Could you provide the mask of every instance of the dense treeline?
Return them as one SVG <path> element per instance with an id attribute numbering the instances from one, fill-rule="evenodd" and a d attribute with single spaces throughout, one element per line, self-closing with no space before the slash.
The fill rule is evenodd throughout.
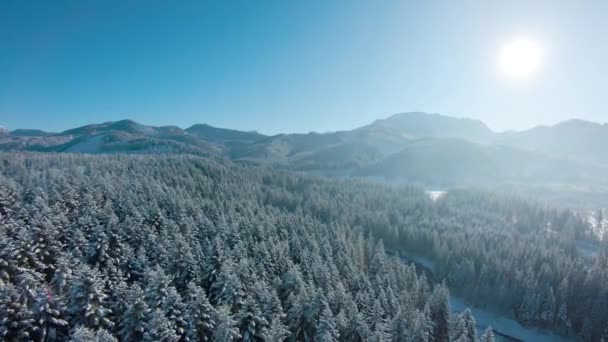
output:
<path id="1" fill-rule="evenodd" d="M 341 192 L 342 185 L 254 168 L 240 167 L 193 157 L 38 155 L 0 154 L 0 335 L 4 340 L 141 341 L 415 341 L 444 340 L 469 341 L 494 339 L 490 330 L 478 339 L 474 319 L 469 311 L 450 316 L 448 289 L 443 285 L 431 285 L 422 274 L 386 255 L 382 242 L 364 234 L 364 229 L 338 218 L 346 210 L 372 215 L 379 202 L 366 202 L 366 190 L 382 194 L 382 187 L 358 191 L 353 183 L 348 191 Z M 412 190 L 402 193 L 414 203 L 424 198 L 422 192 Z"/>
<path id="2" fill-rule="evenodd" d="M 589 227 L 582 219 L 567 211 L 555 211 L 520 200 L 480 192 L 453 191 L 435 203 L 422 190 L 410 187 L 389 187 L 353 181 L 332 181 L 193 157 L 36 155 L 5 154 L 0 156 L 0 315 L 7 318 L 0 325 L 0 332 L 8 340 L 63 338 L 84 341 L 92 335 L 101 340 L 133 340 L 364 341 L 477 340 L 475 324 L 470 312 L 450 316 L 447 287 L 439 284 L 444 278 L 451 290 L 478 304 L 495 306 L 523 322 L 596 341 L 608 335 L 608 259 L 605 247 L 596 258 L 578 252 L 575 240 L 589 237 Z M 433 282 L 385 254 L 385 249 L 432 260 Z"/>
<path id="3" fill-rule="evenodd" d="M 436 279 L 445 279 L 453 293 L 462 295 L 471 302 L 481 306 L 490 306 L 514 317 L 524 324 L 554 330 L 563 334 L 576 334 L 587 340 L 599 340 L 608 336 L 608 250 L 606 242 L 599 242 L 597 236 L 592 236 L 589 224 L 571 212 L 550 210 L 514 198 L 503 198 L 489 194 L 464 191 L 453 191 L 429 210 L 417 217 L 405 216 L 399 208 L 392 208 L 380 215 L 388 219 L 385 224 L 375 225 L 376 236 L 382 237 L 388 248 L 401 251 L 407 255 L 424 256 L 431 260 L 431 271 Z M 577 242 L 595 240 L 599 246 L 595 255 L 590 256 L 577 248 Z"/>

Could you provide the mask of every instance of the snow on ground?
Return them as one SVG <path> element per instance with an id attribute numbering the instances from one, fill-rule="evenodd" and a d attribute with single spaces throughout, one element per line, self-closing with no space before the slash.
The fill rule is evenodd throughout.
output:
<path id="1" fill-rule="evenodd" d="M 601 238 L 608 229 L 608 213 L 607 215 L 608 209 L 599 209 L 602 210 L 603 216 L 602 224 L 600 225 L 598 221 L 598 211 L 593 211 L 589 213 L 586 217 L 586 221 L 590 224 L 594 233 L 600 238 Z"/>
<path id="2" fill-rule="evenodd" d="M 400 257 L 402 261 L 406 262 L 407 263 L 413 263 L 418 266 L 422 266 L 424 268 L 428 270 L 432 273 L 435 272 L 435 266 L 434 261 L 428 258 L 424 257 L 413 256 L 407 255 L 401 255 Z"/>
<path id="3" fill-rule="evenodd" d="M 103 136 L 99 135 L 90 138 L 84 141 L 78 143 L 67 148 L 64 152 L 79 153 L 98 153 L 102 142 Z"/>
<path id="4" fill-rule="evenodd" d="M 480 335 L 490 325 L 494 331 L 508 336 L 512 338 L 506 338 L 497 334 L 497 341 L 510 341 L 543 342 L 574 341 L 574 339 L 569 339 L 547 332 L 525 327 L 516 321 L 499 314 L 494 313 L 490 311 L 472 306 L 466 304 L 462 298 L 451 296 L 450 301 L 453 312 L 458 313 L 463 311 L 467 308 L 470 309 L 477 323 L 478 330 Z"/>
<path id="5" fill-rule="evenodd" d="M 447 192 L 445 191 L 433 190 L 427 190 L 426 192 L 432 201 L 436 201 L 442 197 L 446 195 Z"/>
<path id="6" fill-rule="evenodd" d="M 576 341 L 571 338 L 565 338 L 546 331 L 542 331 L 532 328 L 525 327 L 516 321 L 502 314 L 495 313 L 490 310 L 484 309 L 466 304 L 463 298 L 454 296 L 450 296 L 451 309 L 453 313 L 459 313 L 469 308 L 477 322 L 478 332 L 480 336 L 488 326 L 492 326 L 496 336 L 496 341 L 507 342 L 519 341 L 530 342 L 546 342 L 555 341 L 557 342 Z M 432 273 L 435 269 L 435 264 L 431 259 L 410 255 L 401 255 L 400 258 L 403 263 L 413 263 Z"/>

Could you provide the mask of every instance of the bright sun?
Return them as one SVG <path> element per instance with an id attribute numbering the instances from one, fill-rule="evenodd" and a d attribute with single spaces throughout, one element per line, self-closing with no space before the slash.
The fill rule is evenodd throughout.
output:
<path id="1" fill-rule="evenodd" d="M 521 79 L 526 78 L 533 74 L 540 67 L 542 56 L 542 52 L 540 47 L 535 41 L 526 39 L 518 39 L 505 44 L 500 51 L 499 63 L 502 70 L 507 77 L 515 79 Z"/>

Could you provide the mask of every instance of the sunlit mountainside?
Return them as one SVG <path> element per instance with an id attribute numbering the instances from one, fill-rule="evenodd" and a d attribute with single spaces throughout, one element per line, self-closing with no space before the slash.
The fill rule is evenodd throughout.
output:
<path id="1" fill-rule="evenodd" d="M 9 151 L 67 152 L 78 153 L 137 153 L 141 154 L 176 153 L 191 154 L 257 163 L 307 172 L 344 177 L 363 177 L 380 181 L 417 183 L 427 187 L 444 188 L 459 186 L 509 187 L 526 191 L 533 187 L 542 186 L 547 197 L 575 206 L 585 206 L 589 198 L 597 199 L 597 192 L 608 188 L 608 160 L 604 148 L 608 143 L 608 126 L 579 120 L 572 120 L 552 126 L 541 126 L 519 132 L 493 132 L 481 121 L 424 113 L 404 113 L 394 115 L 353 130 L 323 133 L 265 135 L 255 132 L 248 132 L 214 127 L 204 124 L 198 124 L 186 129 L 173 126 L 153 127 L 127 120 L 82 126 L 59 133 L 48 133 L 37 130 L 16 130 L 0 135 L 0 150 Z M 601 199 L 600 205 L 608 206 L 607 200 Z"/>

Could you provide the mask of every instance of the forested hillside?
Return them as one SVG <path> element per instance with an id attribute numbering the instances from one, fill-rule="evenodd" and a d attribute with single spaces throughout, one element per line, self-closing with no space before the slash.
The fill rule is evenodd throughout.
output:
<path id="1" fill-rule="evenodd" d="M 0 240 L 0 333 L 6 341 L 40 340 L 107 341 L 235 341 L 373 341 L 446 340 L 449 333 L 453 338 L 471 342 L 475 337 L 475 322 L 469 313 L 450 318 L 447 289 L 440 285 L 432 286 L 412 268 L 386 256 L 381 243 L 364 235 L 363 230 L 336 218 L 340 211 L 358 209 L 343 207 L 355 193 L 340 193 L 338 186 L 315 180 L 225 165 L 193 157 L 120 157 L 57 155 L 7 155 L 1 155 Z M 406 196 L 422 198 L 415 190 Z"/>
<path id="2" fill-rule="evenodd" d="M 605 125 L 572 121 L 549 127 L 541 127 L 527 131 L 499 133 L 491 131 L 482 121 L 415 112 L 397 114 L 356 129 L 322 133 L 264 135 L 253 131 L 241 131 L 198 124 L 185 129 L 174 126 L 150 126 L 130 120 L 113 121 L 83 126 L 56 133 L 49 133 L 38 130 L 17 130 L 0 132 L 0 151 L 56 152 L 102 154 L 187 154 L 245 162 L 329 176 L 367 178 L 394 183 L 413 183 L 432 188 L 447 188 L 467 186 L 483 187 L 496 190 L 505 188 L 563 207 L 585 210 L 608 208 L 608 170 L 603 151 L 608 131 Z"/>
<path id="3" fill-rule="evenodd" d="M 478 337 L 473 316 L 468 312 L 451 316 L 448 288 L 472 302 L 498 308 L 524 323 L 591 340 L 608 338 L 608 250 L 602 246 L 598 256 L 588 256 L 577 249 L 577 241 L 595 239 L 585 221 L 569 212 L 552 210 L 521 200 L 480 192 L 454 191 L 434 202 L 421 189 L 412 187 L 388 187 L 361 182 L 329 180 L 190 156 L 12 154 L 0 154 L 0 333 L 5 340 L 142 341 L 491 341 L 491 331 Z M 428 258 L 434 264 L 427 276 L 385 252 Z"/>

